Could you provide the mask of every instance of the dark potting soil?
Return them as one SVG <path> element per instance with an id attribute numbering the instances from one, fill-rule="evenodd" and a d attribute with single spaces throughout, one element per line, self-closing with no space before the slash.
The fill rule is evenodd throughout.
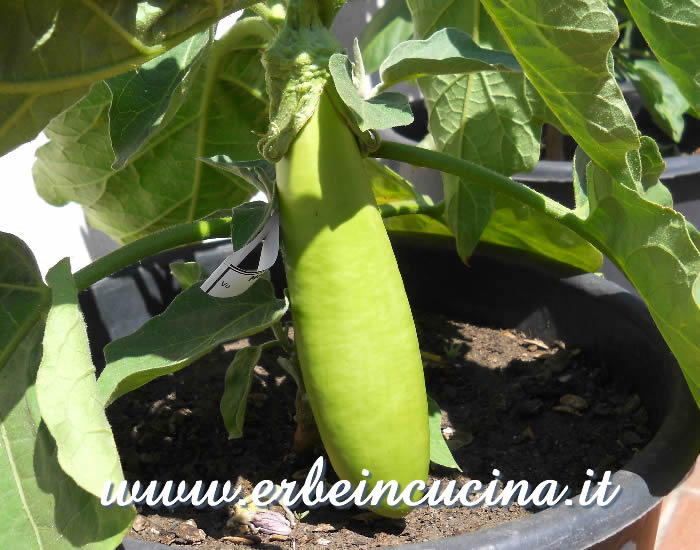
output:
<path id="1" fill-rule="evenodd" d="M 424 358 L 427 390 L 442 408 L 442 430 L 463 472 L 432 465 L 430 481 L 456 479 L 459 485 L 475 478 L 490 483 L 494 467 L 501 471 L 503 480 L 527 480 L 533 485 L 551 479 L 570 486 L 577 495 L 590 467 L 599 472 L 618 469 L 652 437 L 645 408 L 592 352 L 568 348 L 562 341 L 549 345 L 517 331 L 479 327 L 435 315 L 419 314 L 415 317 Z M 244 340 L 227 345 L 178 373 L 161 378 L 119 399 L 108 409 L 127 480 L 196 481 L 230 480 L 248 492 L 261 480 L 303 479 L 322 448 L 300 456 L 290 452 L 294 431 L 295 384 L 276 363 L 277 350 L 266 350 L 256 370 L 246 413 L 243 439 L 229 440 L 219 412 L 225 370 L 238 350 L 249 342 Z M 209 549 L 253 545 L 259 548 L 359 549 L 427 541 L 477 530 L 535 513 L 515 505 L 507 507 L 455 508 L 419 508 L 400 521 L 382 518 L 358 509 L 317 508 L 300 520 L 289 537 L 265 535 L 254 536 L 233 522 L 228 507 L 198 510 L 186 505 L 173 510 L 141 508 L 129 536 L 150 541 Z M 261 343 L 270 337 L 266 334 L 253 337 L 253 343 Z"/>

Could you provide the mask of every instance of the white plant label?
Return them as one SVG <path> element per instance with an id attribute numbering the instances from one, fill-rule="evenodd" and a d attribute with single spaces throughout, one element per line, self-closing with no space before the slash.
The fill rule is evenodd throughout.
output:
<path id="1" fill-rule="evenodd" d="M 279 215 L 275 212 L 257 235 L 243 247 L 229 255 L 202 285 L 201 289 L 210 296 L 220 298 L 234 297 L 244 292 L 275 263 L 279 249 Z M 237 266 L 263 241 L 263 244 L 257 270 L 251 271 L 242 269 Z"/>

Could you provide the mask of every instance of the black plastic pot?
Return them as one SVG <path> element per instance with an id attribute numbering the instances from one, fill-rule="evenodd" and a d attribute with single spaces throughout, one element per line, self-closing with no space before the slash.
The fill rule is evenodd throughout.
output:
<path id="1" fill-rule="evenodd" d="M 594 275 L 565 272 L 561 266 L 545 266 L 526 257 L 506 257 L 502 249 L 482 248 L 472 258 L 468 269 L 456 257 L 451 240 L 404 236 L 392 238 L 412 307 L 430 311 L 439 311 L 451 317 L 503 327 L 515 327 L 548 341 L 562 339 L 572 346 L 586 348 L 607 359 L 604 364 L 618 371 L 641 397 L 649 412 L 649 426 L 657 431 L 654 439 L 611 479 L 622 490 L 610 507 L 562 506 L 483 531 L 407 547 L 415 550 L 440 549 L 534 549 L 630 548 L 653 549 L 661 500 L 686 477 L 700 450 L 700 414 L 686 386 L 681 371 L 655 327 L 643 302 L 618 286 Z M 229 245 L 209 246 L 194 251 L 172 252 L 151 259 L 95 286 L 81 297 L 92 336 L 113 337 L 135 329 L 151 315 L 163 309 L 177 288 L 167 275 L 167 264 L 175 259 L 198 259 L 212 269 L 230 251 Z M 126 538 L 122 550 L 166 549 L 164 545 L 144 543 Z M 280 261 L 273 272 L 274 282 L 284 285 Z M 622 546 L 632 540 L 637 546 Z"/>

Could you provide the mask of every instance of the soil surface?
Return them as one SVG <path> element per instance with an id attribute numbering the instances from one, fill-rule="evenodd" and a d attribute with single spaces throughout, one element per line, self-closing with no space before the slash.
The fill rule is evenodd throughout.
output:
<path id="1" fill-rule="evenodd" d="M 629 393 L 623 384 L 611 377 L 604 364 L 590 360 L 585 350 L 569 349 L 563 341 L 551 346 L 513 330 L 479 327 L 435 315 L 417 314 L 416 323 L 423 352 L 428 393 L 442 408 L 442 432 L 463 472 L 432 465 L 430 481 L 456 479 L 459 485 L 473 478 L 490 483 L 494 467 L 501 471 L 503 480 L 528 480 L 532 485 L 553 479 L 579 492 L 589 467 L 599 472 L 618 469 L 652 437 L 645 410 L 637 395 Z M 172 480 L 234 482 L 248 491 L 261 480 L 303 479 L 322 449 L 300 456 L 290 452 L 294 431 L 295 384 L 276 363 L 277 350 L 266 350 L 256 370 L 247 408 L 243 438 L 229 441 L 219 410 L 225 371 L 237 351 L 249 342 L 244 340 L 227 345 L 176 374 L 165 376 L 119 399 L 108 411 L 128 481 Z M 508 508 L 418 508 L 401 520 L 384 519 L 358 509 L 319 508 L 308 512 L 287 537 L 252 533 L 235 522 L 228 506 L 215 510 L 181 506 L 173 510 L 141 508 L 129 536 L 150 541 L 209 549 L 243 547 L 290 549 L 361 549 L 426 541 L 478 530 L 537 512 L 514 504 Z M 269 333 L 252 338 L 254 344 L 270 339 Z"/>

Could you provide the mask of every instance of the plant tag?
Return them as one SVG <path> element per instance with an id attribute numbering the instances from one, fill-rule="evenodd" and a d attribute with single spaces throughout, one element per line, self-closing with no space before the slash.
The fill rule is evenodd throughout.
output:
<path id="1" fill-rule="evenodd" d="M 266 223 L 259 233 L 244 246 L 227 257 L 203 284 L 200 288 L 210 296 L 220 298 L 234 297 L 244 292 L 275 263 L 279 249 L 279 216 L 276 212 Z M 251 271 L 242 269 L 237 266 L 263 241 L 263 244 L 257 270 Z"/>

